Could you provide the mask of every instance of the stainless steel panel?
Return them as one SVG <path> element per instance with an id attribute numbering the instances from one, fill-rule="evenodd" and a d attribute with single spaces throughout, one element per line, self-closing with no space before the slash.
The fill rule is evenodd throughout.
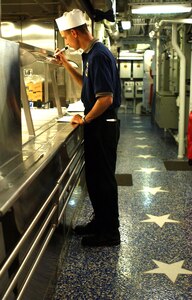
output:
<path id="1" fill-rule="evenodd" d="M 131 61 L 127 61 L 129 62 L 120 62 L 120 78 L 131 78 Z"/>
<path id="2" fill-rule="evenodd" d="M 139 78 L 143 78 L 143 61 L 134 61 L 133 64 L 133 77 L 134 79 Z"/>
<path id="3" fill-rule="evenodd" d="M 19 153 L 20 153 L 22 144 L 21 137 L 21 115 L 20 92 L 20 80 L 19 57 L 19 46 L 17 43 L 3 39 L 0 39 L 0 52 L 1 56 L 0 73 L 0 92 L 1 90 L 0 97 L 0 166 L 8 160 Z"/>
<path id="4" fill-rule="evenodd" d="M 33 23 L 30 19 L 30 22 L 26 21 L 16 22 L 2 22 L 1 28 L 2 26 L 2 37 L 8 39 L 12 41 L 21 42 L 38 47 L 52 51 L 54 51 L 55 47 L 55 38 L 54 33 L 55 35 L 54 26 L 54 22 L 45 22 L 37 21 L 33 20 Z"/>
<path id="5" fill-rule="evenodd" d="M 21 30 L 22 38 L 22 42 L 38 47 L 52 51 L 54 51 L 55 47 L 55 39 L 54 22 L 48 23 L 38 21 L 36 22 L 31 23 L 31 21 L 29 22 L 23 22 L 22 28 Z"/>
<path id="6" fill-rule="evenodd" d="M 8 21 L 2 21 L 1 24 L 1 30 L 2 38 L 8 39 L 8 40 L 12 41 L 17 42 L 21 40 L 22 40 L 21 31 L 22 26 L 22 22 L 13 22 L 6 20 Z"/>

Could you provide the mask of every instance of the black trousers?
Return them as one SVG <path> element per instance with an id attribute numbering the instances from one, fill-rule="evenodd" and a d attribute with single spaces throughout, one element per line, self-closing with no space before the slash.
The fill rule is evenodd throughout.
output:
<path id="1" fill-rule="evenodd" d="M 91 123 L 84 126 L 84 139 L 85 161 L 85 170 L 87 187 L 89 195 L 93 208 L 98 231 L 109 233 L 119 228 L 118 199 L 118 193 L 117 184 L 115 176 L 116 161 L 117 155 L 117 146 L 119 138 L 119 134 L 120 130 L 118 121 L 115 113 L 106 113 L 100 117 L 92 121 Z"/>

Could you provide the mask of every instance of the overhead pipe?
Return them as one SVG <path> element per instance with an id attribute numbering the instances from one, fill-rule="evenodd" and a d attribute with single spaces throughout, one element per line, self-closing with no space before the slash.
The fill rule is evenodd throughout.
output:
<path id="1" fill-rule="evenodd" d="M 177 24 L 192 24 L 192 19 L 178 19 L 174 20 L 162 20 L 157 24 L 156 28 L 158 31 L 160 27 L 165 23 L 171 23 L 172 25 L 172 45 L 175 50 L 177 53 L 180 59 L 180 74 L 179 91 L 179 95 L 177 99 L 178 101 L 179 99 L 179 114 L 178 133 L 178 158 L 183 158 L 185 152 L 184 149 L 185 149 L 184 144 L 184 138 L 185 134 L 184 130 L 185 118 L 185 96 L 186 92 L 185 88 L 186 76 L 186 59 L 184 54 L 181 50 L 177 42 Z"/>
<path id="2" fill-rule="evenodd" d="M 75 1 L 80 8 L 86 11 L 87 15 L 91 18 L 90 19 L 94 20 L 94 9 L 92 3 L 91 4 L 90 0 L 77 0 Z"/>
<path id="3" fill-rule="evenodd" d="M 88 15 L 92 21 L 92 32 L 94 35 L 94 22 L 98 22 L 103 21 L 105 20 L 104 25 L 105 26 L 107 31 L 109 32 L 110 30 L 110 35 L 113 35 L 114 39 L 117 39 L 118 35 L 118 31 L 113 27 L 117 25 L 115 24 L 114 26 L 115 20 L 115 18 L 113 9 L 112 5 L 112 1 L 106 1 L 106 6 L 107 11 L 103 11 L 98 9 L 95 9 L 91 1 L 89 0 L 76 0 L 76 2 L 79 6 L 80 7 L 85 10 Z M 112 22 L 111 25 L 106 25 L 111 23 L 109 22 Z M 115 33 L 115 34 L 112 33 L 116 32 Z"/>
<path id="4" fill-rule="evenodd" d="M 106 7 L 107 11 L 99 10 L 100 9 L 95 9 L 94 6 L 90 0 L 76 0 L 76 3 L 86 11 L 88 15 L 92 20 L 96 22 L 101 21 L 105 19 L 111 22 L 115 22 L 114 16 L 114 12 L 112 8 L 112 1 L 103 1 L 107 3 L 104 3 Z"/>
<path id="5" fill-rule="evenodd" d="M 188 18 L 190 19 L 181 19 L 167 20 L 162 20 L 158 23 L 157 28 L 160 27 L 165 23 L 170 23 L 175 24 L 173 23 L 178 24 L 192 24 L 192 19 Z"/>

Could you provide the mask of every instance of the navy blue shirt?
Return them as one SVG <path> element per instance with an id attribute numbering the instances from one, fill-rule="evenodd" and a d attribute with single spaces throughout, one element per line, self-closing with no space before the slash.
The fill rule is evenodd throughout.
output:
<path id="1" fill-rule="evenodd" d="M 107 95 L 111 95 L 113 98 L 113 103 L 111 108 L 119 108 L 121 101 L 121 88 L 119 75 L 116 64 L 116 61 L 114 57 L 107 47 L 100 42 L 94 41 L 93 45 L 88 52 L 84 52 L 82 55 L 83 63 L 83 84 L 81 96 L 81 99 L 84 104 L 85 108 L 85 114 L 87 114 L 92 108 L 99 97 Z"/>

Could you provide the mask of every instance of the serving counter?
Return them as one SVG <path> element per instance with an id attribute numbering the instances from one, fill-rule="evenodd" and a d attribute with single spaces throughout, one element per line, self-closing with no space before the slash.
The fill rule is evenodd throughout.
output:
<path id="1" fill-rule="evenodd" d="M 80 179 L 83 175 L 82 171 L 84 166 L 83 135 L 82 127 L 77 125 L 73 126 L 68 123 L 60 123 L 53 121 L 44 127 L 44 131 L 24 144 L 20 152 L 0 167 L 0 299 L 22 299 L 24 293 L 28 283 L 34 272 L 51 238 L 59 224 L 65 225 L 65 211 L 73 191 L 77 185 L 81 185 Z"/>

